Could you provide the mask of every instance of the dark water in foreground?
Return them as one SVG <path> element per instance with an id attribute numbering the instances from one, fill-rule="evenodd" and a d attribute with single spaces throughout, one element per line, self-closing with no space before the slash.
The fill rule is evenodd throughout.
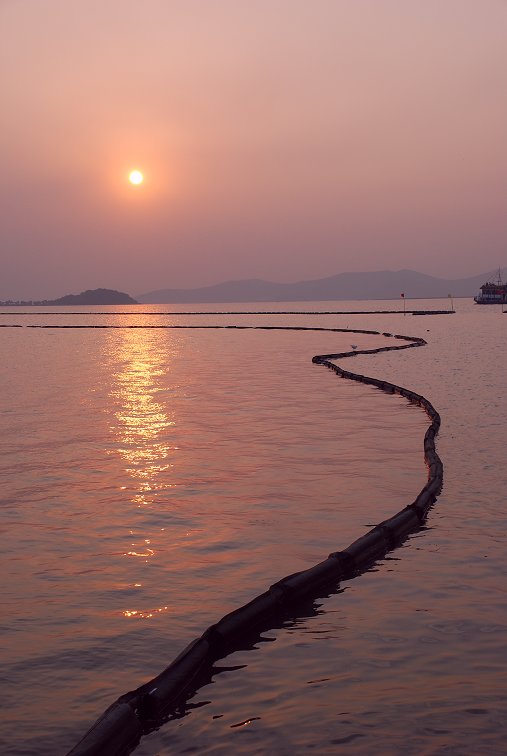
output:
<path id="1" fill-rule="evenodd" d="M 310 566 L 411 501 L 427 479 L 421 450 L 427 415 L 400 398 L 342 380 L 311 361 L 313 354 L 388 345 L 384 337 L 291 331 L 1 328 L 0 400 L 3 422 L 0 462 L 4 573 L 2 627 L 2 724 L 0 752 L 8 754 L 64 754 L 114 699 L 160 672 L 189 641 L 224 614 L 258 594 L 283 575 Z M 351 359 L 348 368 L 398 383 L 425 395 L 442 415 L 438 449 L 444 464 L 444 490 L 423 529 L 374 568 L 271 631 L 252 649 L 238 652 L 217 664 L 223 670 L 191 700 L 181 715 L 141 741 L 135 755 L 182 753 L 292 754 L 297 753 L 504 754 L 507 748 L 506 474 L 504 457 L 507 317 L 496 307 L 480 307 L 459 299 L 453 316 L 353 315 L 186 316 L 114 314 L 52 315 L 0 315 L 0 324 L 184 324 L 303 325 L 382 330 L 426 338 L 428 347 Z M 337 303 L 275 305 L 271 309 L 390 309 L 400 303 Z M 169 312 L 169 306 L 143 306 L 143 311 Z M 417 306 L 441 307 L 432 301 Z"/>

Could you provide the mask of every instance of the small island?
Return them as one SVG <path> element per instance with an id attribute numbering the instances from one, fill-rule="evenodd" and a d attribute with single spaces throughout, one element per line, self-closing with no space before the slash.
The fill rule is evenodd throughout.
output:
<path id="1" fill-rule="evenodd" d="M 139 303 L 129 295 L 125 293 L 114 290 L 102 288 L 84 291 L 79 294 L 69 294 L 53 300 L 8 301 L 0 302 L 0 306 L 55 306 L 78 305 L 114 305 L 137 304 Z"/>

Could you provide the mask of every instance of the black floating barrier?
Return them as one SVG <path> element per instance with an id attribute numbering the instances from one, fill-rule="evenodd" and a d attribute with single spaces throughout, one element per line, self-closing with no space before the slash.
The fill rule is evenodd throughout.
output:
<path id="1" fill-rule="evenodd" d="M 286 576 L 248 603 L 223 617 L 184 649 L 181 653 L 161 674 L 135 690 L 122 696 L 108 708 L 70 752 L 67 756 L 125 756 L 132 751 L 142 735 L 150 731 L 194 689 L 200 675 L 216 661 L 242 645 L 254 628 L 273 625 L 286 608 L 297 606 L 305 597 L 321 595 L 324 586 L 336 585 L 338 581 L 361 574 L 401 543 L 424 523 L 429 509 L 435 501 L 443 486 L 443 466 L 435 448 L 435 438 L 440 425 L 440 415 L 426 398 L 405 388 L 385 381 L 344 370 L 330 360 L 421 346 L 427 343 L 421 338 L 383 333 L 384 336 L 410 342 L 406 344 L 377 349 L 314 356 L 312 362 L 329 368 L 339 377 L 372 385 L 387 393 L 396 393 L 424 409 L 431 421 L 424 437 L 424 456 L 428 469 L 428 481 L 414 501 L 396 514 L 380 523 L 343 550 L 331 553 L 325 560 L 305 570 Z M 301 328 L 287 327 L 279 330 L 308 330 L 349 331 L 347 329 Z M 371 331 L 357 331 L 350 329 L 350 333 L 381 334 Z M 209 328 L 225 326 L 204 326 Z"/>
<path id="2" fill-rule="evenodd" d="M 126 317 L 143 315 L 158 316 L 192 316 L 265 315 L 353 315 L 378 314 L 399 314 L 426 315 L 455 314 L 455 310 L 373 310 L 335 311 L 331 310 L 293 311 L 280 310 L 244 311 L 144 311 L 137 309 L 128 311 L 62 311 L 8 311 L 4 312 L 0 311 L 0 315 L 19 315 L 24 316 L 47 315 L 114 316 L 120 315 Z M 0 302 L 0 307 L 9 306 L 13 307 L 20 306 L 13 303 Z"/>

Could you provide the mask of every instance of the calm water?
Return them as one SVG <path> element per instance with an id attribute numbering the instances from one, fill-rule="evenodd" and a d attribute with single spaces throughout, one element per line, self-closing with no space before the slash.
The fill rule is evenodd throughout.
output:
<path id="1" fill-rule="evenodd" d="M 427 479 L 421 445 L 428 418 L 404 399 L 340 379 L 310 361 L 314 354 L 388 345 L 384 337 L 332 333 L 248 330 L 82 329 L 35 329 L 1 328 L 0 400 L 3 422 L 0 462 L 3 547 L 2 678 L 3 701 L 0 752 L 8 754 L 64 754 L 112 701 L 157 674 L 202 630 L 288 573 L 309 567 L 411 501 Z M 293 754 L 297 753 L 502 754 L 507 750 L 506 472 L 504 454 L 507 405 L 505 398 L 507 316 L 497 307 L 478 307 L 459 299 L 453 316 L 353 315 L 168 315 L 177 307 L 99 308 L 24 315 L 15 309 L 0 315 L 0 324 L 105 325 L 295 325 L 369 329 L 421 336 L 429 342 L 425 348 L 354 358 L 346 367 L 401 384 L 427 396 L 443 417 L 437 446 L 446 472 L 444 490 L 423 529 L 365 575 L 342 583 L 337 593 L 309 605 L 307 612 L 266 633 L 254 649 L 237 652 L 218 664 L 217 673 L 176 718 L 142 740 L 135 756 L 176 753 Z M 239 306 L 243 309 L 386 309 L 399 307 L 398 301 Z M 417 302 L 416 307 L 441 307 L 440 301 Z"/>

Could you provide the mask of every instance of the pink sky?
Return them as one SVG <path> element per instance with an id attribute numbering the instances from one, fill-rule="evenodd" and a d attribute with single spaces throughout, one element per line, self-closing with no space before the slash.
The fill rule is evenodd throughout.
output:
<path id="1" fill-rule="evenodd" d="M 0 4 L 0 76 L 2 92 L 0 146 L 0 299 L 52 297 L 101 286 L 139 294 L 158 288 L 202 286 L 229 279 L 256 277 L 287 282 L 351 271 L 410 268 L 441 277 L 461 278 L 494 269 L 507 263 L 507 3 L 498 0 L 146 0 L 3 0 Z M 145 184 L 134 189 L 126 179 L 131 168 L 144 170 Z"/>

